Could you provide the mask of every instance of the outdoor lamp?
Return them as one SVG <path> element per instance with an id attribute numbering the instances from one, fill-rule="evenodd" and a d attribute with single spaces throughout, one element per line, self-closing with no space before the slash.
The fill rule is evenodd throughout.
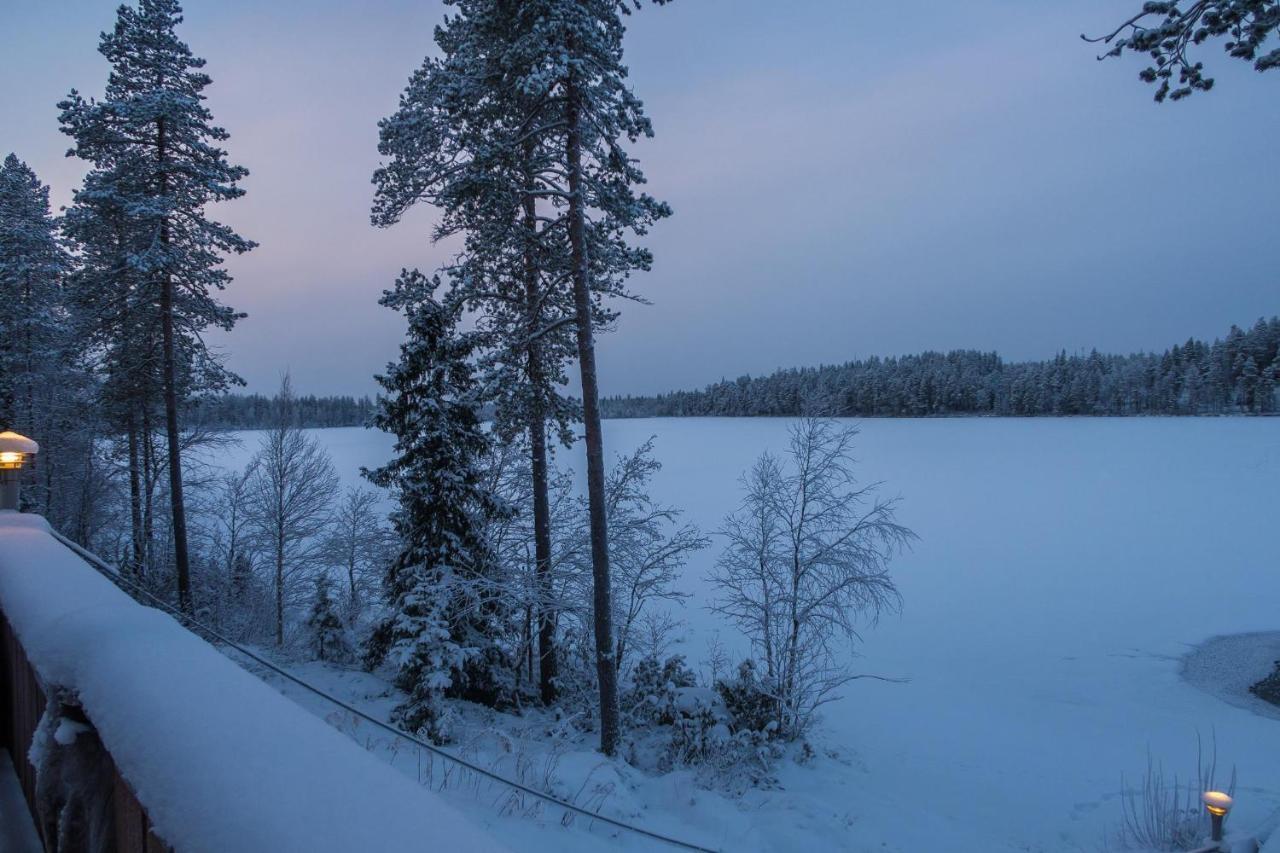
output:
<path id="1" fill-rule="evenodd" d="M 1211 817 L 1211 841 L 1220 842 L 1223 838 L 1223 820 L 1233 806 L 1233 799 L 1225 793 L 1216 791 L 1210 791 L 1202 794 L 1202 801 Z"/>
<path id="2" fill-rule="evenodd" d="M 38 453 L 39 447 L 37 442 L 11 431 L 0 432 L 0 510 L 17 510 L 19 503 L 19 472 L 28 459 Z"/>

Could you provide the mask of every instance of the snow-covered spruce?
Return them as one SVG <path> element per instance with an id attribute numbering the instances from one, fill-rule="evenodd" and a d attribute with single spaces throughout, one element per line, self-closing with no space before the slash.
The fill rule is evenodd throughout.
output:
<path id="1" fill-rule="evenodd" d="M 439 282 L 416 271 L 404 271 L 381 303 L 405 315 L 409 327 L 398 360 L 378 380 L 384 390 L 373 424 L 397 437 L 393 461 L 366 474 L 373 483 L 391 489 L 399 504 L 392 518 L 402 549 L 387 572 L 383 587 L 388 611 L 367 642 L 366 663 L 372 667 L 388 660 L 396 667 L 396 684 L 409 695 L 394 715 L 409 731 L 423 731 L 440 741 L 448 734 L 439 728 L 439 699 L 447 690 L 455 695 L 493 695 L 499 688 L 495 671 L 508 668 L 501 646 L 495 640 L 502 603 L 492 582 L 497 567 L 484 535 L 486 520 L 505 511 L 484 487 L 482 464 L 490 443 L 477 415 L 480 401 L 470 359 L 474 339 L 458 333 L 456 310 L 435 299 Z"/>
<path id="2" fill-rule="evenodd" d="M 90 485 L 98 479 L 93 476 L 95 417 L 87 417 L 94 392 L 87 356 L 90 347 L 80 334 L 84 319 L 68 281 L 72 265 L 49 205 L 49 188 L 13 153 L 0 163 L 0 302 L 5 308 L 0 314 L 0 430 L 9 429 L 39 438 L 43 451 L 28 468 L 23 491 L 24 507 L 42 514 L 66 530 L 83 538 L 98 525 L 97 495 Z"/>

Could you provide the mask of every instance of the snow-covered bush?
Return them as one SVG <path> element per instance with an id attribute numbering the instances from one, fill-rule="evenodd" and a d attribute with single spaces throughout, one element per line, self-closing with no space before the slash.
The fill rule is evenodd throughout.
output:
<path id="1" fill-rule="evenodd" d="M 1215 740 L 1207 765 L 1204 760 L 1202 745 L 1197 735 L 1197 764 L 1195 773 L 1182 782 L 1177 775 L 1167 778 L 1162 764 L 1156 762 L 1149 756 L 1141 788 L 1129 788 L 1122 777 L 1122 824 L 1117 836 L 1121 845 L 1132 849 L 1170 851 L 1186 851 L 1202 847 L 1209 835 L 1209 819 L 1200 799 L 1202 792 L 1216 790 L 1217 749 Z M 1234 794 L 1237 776 L 1233 767 L 1226 793 Z"/>
<path id="2" fill-rule="evenodd" d="M 1250 687 L 1250 692 L 1262 699 L 1280 706 L 1280 661 L 1275 661 L 1275 671 Z"/>
<path id="3" fill-rule="evenodd" d="M 338 612 L 338 607 L 332 596 L 331 581 L 327 575 L 322 574 L 316 577 L 312 608 L 307 621 L 308 634 L 313 654 L 321 661 L 346 661 L 351 659 L 352 653 L 345 622 Z"/>
<path id="4" fill-rule="evenodd" d="M 671 704 L 668 700 L 669 694 L 678 689 L 693 687 L 697 684 L 697 677 L 686 664 L 683 656 L 675 655 L 662 662 L 652 656 L 647 656 L 638 662 L 633 673 L 631 685 L 624 693 L 622 699 L 623 710 L 631 725 L 671 725 L 675 720 Z"/>
<path id="5" fill-rule="evenodd" d="M 740 725 L 727 706 L 719 683 L 715 688 L 700 685 L 682 656 L 675 655 L 662 662 L 650 655 L 637 663 L 631 684 L 623 696 L 623 708 L 630 727 L 631 747 L 628 751 L 629 761 L 642 768 L 664 772 L 683 767 L 695 769 L 700 782 L 711 787 L 740 789 L 763 781 L 778 750 L 769 742 L 777 724 L 761 723 L 755 730 L 756 720 L 748 717 L 747 725 Z"/>
<path id="6" fill-rule="evenodd" d="M 742 662 L 735 677 L 717 680 L 715 687 L 733 721 L 735 730 L 758 733 L 766 740 L 771 739 L 779 734 L 778 713 L 778 704 L 773 691 L 761 680 L 755 663 L 749 659 Z"/>

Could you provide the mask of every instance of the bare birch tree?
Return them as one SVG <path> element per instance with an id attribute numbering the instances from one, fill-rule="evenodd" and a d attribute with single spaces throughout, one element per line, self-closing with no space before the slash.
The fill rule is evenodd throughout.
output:
<path id="1" fill-rule="evenodd" d="M 290 379 L 287 375 L 282 382 L 278 400 L 275 426 L 263 435 L 261 447 L 254 460 L 255 469 L 249 485 L 249 502 L 253 524 L 265 552 L 271 555 L 274 570 L 275 638 L 277 647 L 284 644 L 285 609 L 292 581 L 316 568 L 322 559 L 323 545 L 320 536 L 327 528 L 338 480 L 328 453 L 297 425 Z"/>
<path id="2" fill-rule="evenodd" d="M 848 668 L 840 646 L 858 639 L 858 626 L 875 622 L 882 613 L 897 610 L 902 602 L 888 569 L 891 558 L 917 537 L 895 519 L 898 500 L 878 497 L 879 483 L 861 485 L 854 479 L 852 449 L 857 430 L 829 419 L 800 420 L 793 428 L 785 464 L 766 452 L 743 479 L 746 496 L 742 507 L 727 518 L 721 533 L 728 542 L 710 579 L 718 594 L 710 609 L 729 618 L 746 634 L 764 660 L 764 681 L 776 705 L 779 734 L 790 739 L 802 735 L 811 724 L 817 708 L 834 698 L 837 690 L 855 677 Z"/>
<path id="3" fill-rule="evenodd" d="M 333 515 L 329 536 L 326 541 L 326 551 L 332 566 L 340 572 L 343 578 L 344 609 L 347 623 L 351 625 L 357 622 L 366 602 L 371 598 L 371 587 L 375 587 L 380 574 L 395 556 L 395 545 L 391 530 L 383 522 L 383 514 L 378 512 L 379 494 L 367 488 L 352 487 L 345 492 Z"/>
<path id="4" fill-rule="evenodd" d="M 614 632 L 614 659 L 619 673 L 625 672 L 628 651 L 644 632 L 671 633 L 677 624 L 673 618 L 663 618 L 653 608 L 661 602 L 672 604 L 682 603 L 687 596 L 676 588 L 675 583 L 690 554 L 710 544 L 695 525 L 680 523 L 681 509 L 656 503 L 649 494 L 650 482 L 662 464 L 652 456 L 653 438 L 629 456 L 620 457 L 610 473 L 607 482 L 609 536 L 613 566 Z M 660 637 L 643 644 L 649 647 L 662 646 Z"/>

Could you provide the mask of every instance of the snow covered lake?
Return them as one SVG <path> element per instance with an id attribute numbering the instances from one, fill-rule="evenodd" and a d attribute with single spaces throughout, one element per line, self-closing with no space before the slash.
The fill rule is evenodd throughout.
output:
<path id="1" fill-rule="evenodd" d="M 1221 780 L 1234 764 L 1240 777 L 1232 826 L 1247 829 L 1280 807 L 1280 721 L 1231 705 L 1182 680 L 1180 657 L 1210 636 L 1280 629 L 1280 524 L 1277 520 L 1277 487 L 1280 483 L 1280 420 L 1255 418 L 963 419 L 862 421 L 857 453 L 863 480 L 883 480 L 886 492 L 903 496 L 899 518 L 922 537 L 894 566 L 905 609 L 865 632 L 857 671 L 911 680 L 906 685 L 857 680 L 825 711 L 817 761 L 782 769 L 783 790 L 752 793 L 736 809 L 725 849 L 1041 851 L 1099 850 L 1120 820 L 1121 776 L 1138 785 L 1150 754 L 1183 780 L 1195 770 L 1197 733 L 1217 741 Z M 606 452 L 612 457 L 656 435 L 656 455 L 665 465 L 655 482 L 656 498 L 684 509 L 708 533 L 739 503 L 738 475 L 765 449 L 783 450 L 788 422 L 781 419 L 665 419 L 606 422 Z M 737 635 L 702 608 L 702 576 L 716 559 L 716 545 L 691 561 L 684 583 L 693 596 L 683 610 L 689 635 L 683 651 L 696 667 L 715 631 L 732 647 Z M 356 483 L 360 465 L 379 465 L 390 451 L 391 439 L 372 430 L 316 430 L 346 482 Z M 228 463 L 247 460 L 257 441 L 251 433 L 241 448 L 228 454 Z M 700 819 L 693 808 L 664 825 L 673 832 Z M 581 469 L 580 457 L 562 453 L 562 463 Z"/>

